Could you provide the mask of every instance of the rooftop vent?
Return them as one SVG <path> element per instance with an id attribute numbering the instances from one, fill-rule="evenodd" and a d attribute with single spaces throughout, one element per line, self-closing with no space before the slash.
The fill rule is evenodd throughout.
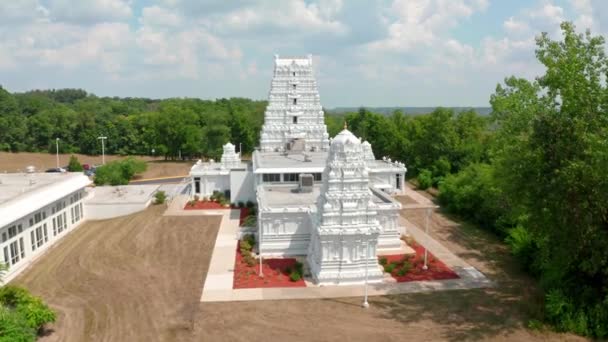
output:
<path id="1" fill-rule="evenodd" d="M 314 183 L 314 176 L 311 174 L 300 174 L 299 179 L 299 192 L 304 193 L 308 193 L 312 192 L 313 187 Z"/>

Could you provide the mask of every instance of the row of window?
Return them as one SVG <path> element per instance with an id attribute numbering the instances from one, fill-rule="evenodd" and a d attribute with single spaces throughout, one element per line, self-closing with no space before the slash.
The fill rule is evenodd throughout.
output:
<path id="1" fill-rule="evenodd" d="M 23 236 L 18 238 L 3 248 L 4 260 L 7 264 L 14 265 L 25 258 L 26 255 Z M 58 213 L 67 206 L 65 201 L 60 201 L 52 207 L 52 214 L 60 213 L 52 218 L 53 237 L 67 229 L 67 216 L 66 212 Z M 49 235 L 47 223 L 43 223 L 30 231 L 31 250 L 34 251 L 42 246 L 49 241 Z M 3 243 L 23 232 L 23 228 L 22 224 L 15 224 L 3 231 L 1 237 Z M 81 202 L 71 207 L 71 219 L 73 224 L 79 221 L 83 218 L 83 207 Z M 45 220 L 47 216 L 45 209 L 35 213 L 30 217 L 29 222 L 30 227 Z M 82 192 L 78 192 L 70 196 L 70 203 L 75 203 L 82 199 Z"/>
<path id="2" fill-rule="evenodd" d="M 299 182 L 300 173 L 286 173 L 282 175 L 282 181 L 281 178 L 281 174 L 263 174 L 262 179 L 264 183 L 268 183 L 289 182 Z M 322 173 L 313 173 L 314 179 L 316 181 L 322 181 Z"/>

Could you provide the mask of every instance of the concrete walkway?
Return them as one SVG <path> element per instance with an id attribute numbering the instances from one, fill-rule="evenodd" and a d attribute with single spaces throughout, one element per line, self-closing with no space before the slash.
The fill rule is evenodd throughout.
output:
<path id="1" fill-rule="evenodd" d="M 209 269 L 201 297 L 201 302 L 297 299 L 309 299 L 351 297 L 359 297 L 364 295 L 364 285 L 317 286 L 307 281 L 307 288 L 275 288 L 233 289 L 234 266 L 238 229 L 238 210 L 235 214 L 228 214 L 224 213 L 216 241 Z M 370 296 L 450 290 L 468 289 L 490 287 L 495 285 L 481 273 L 456 256 L 435 240 L 425 234 L 423 230 L 401 216 L 400 222 L 417 241 L 458 274 L 460 279 L 433 281 L 424 281 L 397 283 L 387 274 L 383 282 L 369 285 L 367 294 Z"/>

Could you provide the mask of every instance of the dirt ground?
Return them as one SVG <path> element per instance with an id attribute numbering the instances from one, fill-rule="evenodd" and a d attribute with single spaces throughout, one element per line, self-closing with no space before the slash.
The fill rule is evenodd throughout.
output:
<path id="1" fill-rule="evenodd" d="M 43 153 L 14 153 L 0 152 L 0 172 L 23 172 L 27 166 L 35 166 L 38 171 L 44 171 L 50 168 L 56 167 L 56 158 L 55 154 Z M 143 174 L 136 176 L 136 179 L 178 176 L 187 175 L 195 161 L 187 161 L 181 162 L 169 161 L 165 161 L 161 158 L 154 158 L 147 156 L 133 156 L 148 163 L 148 169 Z M 93 165 L 97 165 L 102 163 L 102 156 L 94 156 L 75 154 L 81 163 Z M 60 154 L 60 166 L 64 167 L 68 164 L 71 154 Z M 106 162 L 114 160 L 127 158 L 123 156 L 105 155 Z"/>
<path id="2" fill-rule="evenodd" d="M 42 340 L 47 341 L 402 341 L 479 341 L 573 341 L 584 340 L 575 336 L 544 331 L 533 331 L 525 328 L 537 307 L 538 298 L 533 281 L 520 272 L 502 244 L 490 235 L 453 222 L 440 213 L 434 213 L 431 222 L 431 233 L 445 245 L 498 283 L 498 288 L 371 297 L 369 310 L 360 308 L 361 298 L 210 303 L 199 303 L 203 283 L 218 226 L 218 219 L 197 217 L 161 217 L 161 207 L 153 207 L 144 212 L 123 218 L 86 223 L 15 281 L 41 296 L 59 312 L 58 320 Z M 407 211 L 406 218 L 421 223 L 422 214 Z"/>

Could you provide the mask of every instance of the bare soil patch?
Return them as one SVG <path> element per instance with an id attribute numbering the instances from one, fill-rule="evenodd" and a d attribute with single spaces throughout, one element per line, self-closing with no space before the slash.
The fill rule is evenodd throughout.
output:
<path id="1" fill-rule="evenodd" d="M 370 309 L 360 308 L 361 298 L 207 303 L 199 302 L 220 218 L 195 216 L 162 217 L 162 208 L 154 207 L 142 213 L 118 219 L 87 223 L 69 236 L 14 282 L 27 286 L 59 312 L 58 322 L 50 327 L 54 330 L 42 341 L 366 341 L 550 341 L 579 341 L 584 339 L 568 334 L 528 330 L 525 325 L 533 314 L 539 297 L 534 281 L 521 272 L 503 244 L 490 234 L 453 221 L 441 213 L 433 213 L 430 227 L 432 235 L 461 257 L 499 283 L 497 288 L 370 297 Z M 421 224 L 422 213 L 406 212 L 407 219 Z"/>
<path id="2" fill-rule="evenodd" d="M 0 172 L 6 172 L 10 173 L 19 172 L 24 172 L 27 166 L 33 166 L 39 171 L 43 172 L 48 169 L 56 167 L 56 155 L 47 153 L 28 153 L 30 152 L 14 153 L 0 152 Z M 136 158 L 146 161 L 148 165 L 148 169 L 143 174 L 136 176 L 136 179 L 148 178 L 171 177 L 187 175 L 195 161 L 185 161 L 181 162 L 173 161 L 165 161 L 161 158 L 156 158 L 148 156 L 133 156 Z M 82 164 L 99 165 L 102 163 L 102 155 L 94 156 L 78 154 L 74 154 Z M 64 167 L 68 164 L 71 154 L 60 154 L 59 166 Z M 127 158 L 125 156 L 107 155 L 105 157 L 106 162 Z"/>
<path id="3" fill-rule="evenodd" d="M 192 330 L 198 309 L 204 278 L 219 225 L 219 217 L 162 217 L 163 206 L 155 206 L 141 213 L 121 218 L 101 221 L 88 222 L 65 238 L 36 264 L 13 282 L 25 286 L 48 302 L 58 313 L 58 321 L 50 327 L 51 331 L 41 341 L 189 341 L 192 337 Z"/>

